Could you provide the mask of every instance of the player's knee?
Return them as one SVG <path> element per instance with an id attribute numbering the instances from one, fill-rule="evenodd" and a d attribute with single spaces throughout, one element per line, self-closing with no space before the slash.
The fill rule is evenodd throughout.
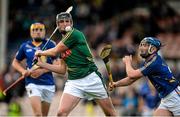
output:
<path id="1" fill-rule="evenodd" d="M 111 105 L 109 106 L 105 105 L 107 106 L 103 108 L 104 114 L 107 116 L 117 116 L 117 114 L 113 106 Z"/>
<path id="2" fill-rule="evenodd" d="M 57 114 L 57 116 L 68 116 L 68 112 L 66 110 L 62 109 L 60 109 Z"/>
<path id="3" fill-rule="evenodd" d="M 33 108 L 34 115 L 37 116 L 42 116 L 42 112 L 41 109 L 35 108 Z"/>
<path id="4" fill-rule="evenodd" d="M 36 112 L 33 114 L 36 116 L 42 116 L 42 113 L 38 112 L 40 113 Z"/>
<path id="5" fill-rule="evenodd" d="M 113 110 L 107 112 L 106 111 L 104 112 L 106 116 L 117 116 L 116 112 Z"/>

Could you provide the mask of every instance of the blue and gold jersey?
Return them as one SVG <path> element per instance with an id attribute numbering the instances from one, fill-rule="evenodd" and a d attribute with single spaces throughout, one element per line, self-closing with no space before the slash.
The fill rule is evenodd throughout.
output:
<path id="1" fill-rule="evenodd" d="M 179 83 L 174 77 L 171 71 L 168 66 L 161 57 L 157 54 L 155 54 L 153 58 L 152 58 L 148 61 L 146 61 L 143 63 L 141 68 L 140 69 L 143 75 L 148 77 L 151 82 L 154 86 L 158 92 L 160 97 L 162 98 L 166 96 L 170 93 L 177 87 Z"/>
<path id="2" fill-rule="evenodd" d="M 26 59 L 27 69 L 31 69 L 32 67 L 34 68 L 39 66 L 33 65 L 35 66 L 32 66 L 34 55 L 36 50 L 41 50 L 47 41 L 48 40 L 44 39 L 43 40 L 41 45 L 37 47 L 32 44 L 32 41 L 28 41 L 22 44 L 19 49 L 17 53 L 16 54 L 16 59 L 19 61 L 23 61 L 21 60 Z M 48 73 L 45 73 L 39 77 L 40 78 L 35 79 L 29 76 L 30 77 L 25 78 L 25 83 L 26 85 L 30 83 L 32 83 L 40 85 L 54 85 L 54 82 L 53 77 L 51 72 L 46 72 Z M 41 60 L 44 62 L 46 62 L 52 64 L 54 58 L 50 57 L 41 56 Z M 47 44 L 46 49 L 49 49 L 55 47 L 55 43 L 52 41 L 51 41 Z"/>

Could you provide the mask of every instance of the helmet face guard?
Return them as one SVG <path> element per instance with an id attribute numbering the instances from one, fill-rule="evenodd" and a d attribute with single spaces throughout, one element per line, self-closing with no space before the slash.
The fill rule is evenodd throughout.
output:
<path id="1" fill-rule="evenodd" d="M 56 21 L 57 27 L 59 22 L 59 21 L 64 20 L 70 20 L 71 24 L 70 26 L 64 27 L 66 28 L 62 30 L 61 28 L 61 31 L 59 27 L 59 29 L 60 33 L 65 34 L 66 34 L 66 32 L 70 31 L 65 29 L 69 29 L 71 30 L 73 25 L 73 22 L 71 14 L 66 12 L 61 12 L 59 15 L 58 13 L 56 17 Z M 67 28 L 67 27 L 68 27 L 69 28 Z"/>
<path id="2" fill-rule="evenodd" d="M 56 22 L 60 21 L 58 20 L 70 19 L 72 22 L 72 17 L 70 13 L 62 12 L 59 14 L 57 14 L 56 18 Z"/>
<path id="3" fill-rule="evenodd" d="M 39 42 L 43 41 L 42 40 L 45 36 L 45 25 L 41 23 L 33 23 L 30 28 L 30 32 L 31 36 L 32 37 L 34 41 Z M 36 32 L 39 30 L 41 32 L 41 36 L 40 37 L 36 35 Z"/>
<path id="4" fill-rule="evenodd" d="M 147 53 L 145 53 L 141 54 L 141 57 L 146 58 L 152 54 L 157 52 L 161 47 L 162 45 L 160 41 L 156 38 L 152 37 L 145 37 L 140 43 L 140 45 L 144 43 L 148 44 L 149 46 Z M 157 48 L 157 51 L 154 51 L 153 47 Z"/>
<path id="5" fill-rule="evenodd" d="M 161 43 L 157 38 L 153 37 L 146 37 L 140 42 L 143 43 L 147 43 L 154 46 L 159 50 L 161 48 L 162 44 Z"/>

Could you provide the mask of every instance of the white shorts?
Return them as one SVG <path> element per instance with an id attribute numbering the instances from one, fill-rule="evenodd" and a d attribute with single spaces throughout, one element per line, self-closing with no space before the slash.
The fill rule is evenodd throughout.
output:
<path id="1" fill-rule="evenodd" d="M 28 97 L 37 96 L 39 96 L 41 99 L 41 101 L 45 101 L 46 102 L 51 103 L 53 97 L 55 92 L 55 85 L 47 86 L 49 85 L 38 85 L 30 83 L 30 85 L 29 83 L 26 87 L 26 89 L 28 96 Z"/>
<path id="2" fill-rule="evenodd" d="M 108 95 L 104 85 L 103 84 L 103 83 L 100 77 L 94 72 L 85 77 L 80 79 L 72 80 L 67 80 L 66 85 L 65 83 L 64 93 L 67 93 L 77 97 L 84 98 L 89 99 L 87 100 L 97 99 L 101 99 L 108 98 Z"/>
<path id="3" fill-rule="evenodd" d="M 158 108 L 161 109 L 165 109 L 170 111 L 174 114 L 172 115 L 180 115 L 180 86 L 178 86 L 178 87 L 164 98 L 162 99 L 160 104 Z"/>

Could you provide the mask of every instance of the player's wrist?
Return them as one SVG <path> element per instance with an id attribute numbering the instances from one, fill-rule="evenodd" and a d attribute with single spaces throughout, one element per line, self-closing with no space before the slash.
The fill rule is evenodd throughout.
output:
<path id="1" fill-rule="evenodd" d="M 22 76 L 23 75 L 28 71 L 24 69 L 24 70 L 21 71 Z"/>
<path id="2" fill-rule="evenodd" d="M 42 56 L 42 51 L 38 52 L 37 56 L 39 57 Z"/>
<path id="3" fill-rule="evenodd" d="M 118 85 L 116 81 L 114 84 L 114 88 L 118 87 Z"/>
<path id="4" fill-rule="evenodd" d="M 35 56 L 39 57 L 42 56 L 43 52 L 44 51 L 38 50 L 35 52 Z"/>

